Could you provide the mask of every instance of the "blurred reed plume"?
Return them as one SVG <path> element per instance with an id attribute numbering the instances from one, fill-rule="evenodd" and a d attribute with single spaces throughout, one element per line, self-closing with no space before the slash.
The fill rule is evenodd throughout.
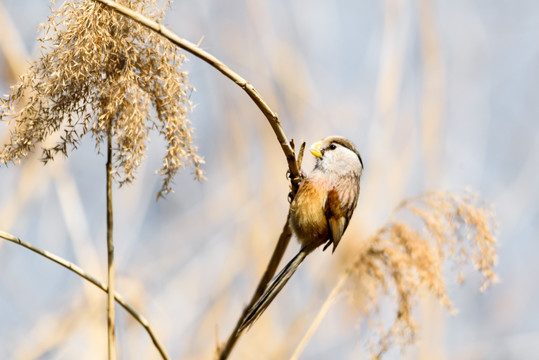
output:
<path id="1" fill-rule="evenodd" d="M 488 286 L 497 281 L 497 277 L 493 269 L 497 260 L 495 233 L 496 227 L 491 209 L 478 204 L 477 196 L 470 193 L 459 195 L 448 192 L 430 192 L 421 196 L 403 201 L 395 210 L 392 220 L 368 240 L 366 250 L 361 252 L 345 276 L 348 277 L 348 287 L 352 300 L 366 313 L 378 313 L 381 298 L 385 295 L 390 295 L 395 301 L 397 312 L 390 327 L 385 327 L 382 320 L 371 322 L 371 327 L 379 341 L 372 343 L 372 358 L 379 359 L 394 344 L 406 345 L 414 342 L 418 327 L 413 315 L 412 310 L 422 290 L 427 290 L 453 313 L 454 307 L 447 294 L 443 272 L 444 260 L 454 261 L 458 271 L 458 282 L 463 281 L 462 266 L 470 261 L 482 276 L 481 291 L 485 290 Z M 407 220 L 399 220 L 402 215 Z"/>
<path id="2" fill-rule="evenodd" d="M 150 130 L 155 130 L 166 140 L 167 148 L 159 173 L 164 177 L 158 196 L 164 195 L 171 190 L 172 179 L 179 169 L 192 163 L 196 179 L 204 178 L 201 168 L 203 161 L 192 144 L 192 129 L 187 115 L 191 107 L 189 98 L 192 88 L 188 82 L 187 73 L 179 70 L 185 58 L 174 45 L 156 33 L 94 1 L 68 1 L 58 10 L 53 10 L 48 22 L 40 26 L 45 36 L 39 39 L 43 53 L 39 61 L 33 63 L 18 85 L 14 86 L 8 98 L 2 100 L 1 119 L 15 122 L 9 141 L 0 151 L 0 159 L 3 163 L 17 162 L 53 134 L 56 142 L 53 146 L 43 145 L 42 161 L 47 162 L 60 152 L 67 156 L 68 151 L 75 149 L 84 135 L 91 133 L 98 151 L 109 133 L 112 137 L 114 176 L 120 185 L 132 181 L 144 157 Z M 136 1 L 124 0 L 121 3 L 157 21 L 163 18 L 164 10 L 159 10 L 157 0 Z"/>

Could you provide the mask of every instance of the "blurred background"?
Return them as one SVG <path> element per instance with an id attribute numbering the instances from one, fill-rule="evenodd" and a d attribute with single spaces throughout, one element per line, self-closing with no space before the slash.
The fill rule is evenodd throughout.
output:
<path id="1" fill-rule="evenodd" d="M 359 204 L 346 236 L 334 256 L 319 252 L 309 258 L 260 320 L 238 343 L 231 359 L 282 359 L 290 356 L 346 266 L 367 237 L 386 222 L 400 200 L 431 190 L 463 191 L 468 187 L 493 206 L 499 226 L 499 284 L 480 294 L 478 275 L 469 267 L 465 284 L 459 286 L 449 266 L 446 277 L 451 299 L 459 311 L 453 316 L 427 296 L 416 308 L 420 329 L 417 343 L 402 354 L 398 348 L 387 353 L 389 359 L 539 359 L 539 236 L 539 179 L 539 2 L 532 0 L 427 0 L 341 1 L 301 0 L 264 2 L 244 1 L 176 1 L 166 17 L 166 25 L 180 36 L 198 43 L 253 84 L 278 115 L 289 138 L 310 143 L 334 133 L 348 136 L 361 151 L 365 167 Z M 185 65 L 197 90 L 190 98 L 196 106 L 191 117 L 200 154 L 205 157 L 207 182 L 194 182 L 191 169 L 186 169 L 175 178 L 175 192 L 164 200 L 154 201 L 162 179 L 155 174 L 166 149 L 155 133 L 135 183 L 114 191 L 117 290 L 147 318 L 173 359 L 211 359 L 217 341 L 225 341 L 263 271 L 286 218 L 288 189 L 286 161 L 267 121 L 243 91 L 206 64 L 190 55 Z M 72 261 L 104 281 L 106 277 L 105 215 L 105 157 L 96 153 L 93 142 L 86 136 L 78 150 L 43 167 L 39 151 L 18 165 L 0 168 L 0 229 Z M 21 247 L 2 241 L 0 250 L 0 359 L 100 359 L 106 356 L 106 295 L 61 267 Z M 47 0 L 1 0 L 0 5 L 0 94 L 6 94 L 31 61 L 38 58 L 37 28 L 50 14 Z M 364 318 L 341 293 L 302 355 L 304 359 L 367 359 L 370 331 Z M 158 359 L 158 354 L 143 329 L 119 308 L 117 332 L 120 359 Z M 6 143 L 10 130 L 6 123 L 0 124 L 0 142 Z M 294 241 L 284 257 L 289 260 L 299 248 Z M 303 167 L 309 172 L 314 162 L 308 154 Z"/>

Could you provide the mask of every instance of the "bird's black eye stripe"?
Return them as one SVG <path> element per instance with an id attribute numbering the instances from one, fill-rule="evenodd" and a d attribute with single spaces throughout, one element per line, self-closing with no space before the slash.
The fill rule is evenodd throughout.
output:
<path id="1" fill-rule="evenodd" d="M 330 144 L 328 148 L 330 150 L 335 150 L 336 149 L 336 145 L 334 144 Z"/>

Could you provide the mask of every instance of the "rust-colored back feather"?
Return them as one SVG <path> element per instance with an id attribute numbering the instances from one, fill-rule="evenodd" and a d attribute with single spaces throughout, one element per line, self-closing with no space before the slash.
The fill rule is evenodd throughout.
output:
<path id="1" fill-rule="evenodd" d="M 359 181 L 353 176 L 347 176 L 339 181 L 334 188 L 328 192 L 327 200 L 325 206 L 325 215 L 328 223 L 329 233 L 329 239 L 323 249 L 324 250 L 331 244 L 333 244 L 332 252 L 334 252 L 340 241 L 348 225 L 357 203 L 359 192 Z"/>

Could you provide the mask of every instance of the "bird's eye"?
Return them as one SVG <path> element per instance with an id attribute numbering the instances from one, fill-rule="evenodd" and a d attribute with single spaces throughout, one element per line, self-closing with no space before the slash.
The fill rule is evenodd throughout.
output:
<path id="1" fill-rule="evenodd" d="M 330 144 L 329 148 L 328 146 L 329 150 L 335 150 L 336 149 L 336 145 L 334 144 Z"/>

